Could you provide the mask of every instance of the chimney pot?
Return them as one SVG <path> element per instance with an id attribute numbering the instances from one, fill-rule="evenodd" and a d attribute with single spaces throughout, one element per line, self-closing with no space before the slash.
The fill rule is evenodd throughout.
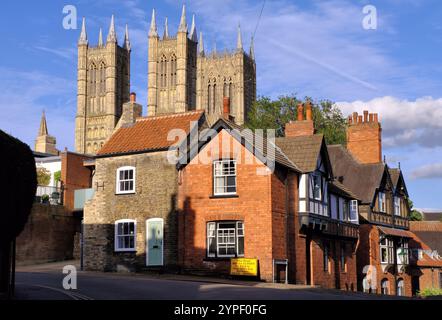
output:
<path id="1" fill-rule="evenodd" d="M 131 103 L 135 103 L 136 101 L 136 93 L 132 92 L 130 95 L 130 101 Z"/>
<path id="2" fill-rule="evenodd" d="M 297 112 L 297 119 L 298 121 L 302 121 L 304 120 L 303 113 L 303 105 L 301 102 L 299 105 L 298 103 Z"/>
<path id="3" fill-rule="evenodd" d="M 363 121 L 363 117 L 364 116 L 360 115 L 358 117 L 358 123 L 362 123 Z"/>
<path id="4" fill-rule="evenodd" d="M 374 122 L 377 123 L 378 121 L 378 114 L 376 113 L 374 113 Z"/>
<path id="5" fill-rule="evenodd" d="M 353 122 L 356 124 L 358 121 L 357 122 L 358 118 L 358 113 L 357 112 L 353 112 Z"/>
<path id="6" fill-rule="evenodd" d="M 306 105 L 306 120 L 311 121 L 312 119 L 312 106 L 310 101 L 307 101 L 305 105 Z"/>
<path id="7" fill-rule="evenodd" d="M 364 122 L 368 122 L 368 116 L 369 112 L 365 110 L 364 113 Z"/>
<path id="8" fill-rule="evenodd" d="M 350 117 L 349 115 L 348 119 L 348 123 L 351 125 L 353 121 L 351 120 L 353 120 L 351 115 Z"/>
<path id="9" fill-rule="evenodd" d="M 228 120 L 230 115 L 230 98 L 228 97 L 224 97 L 223 100 L 223 117 Z"/>
<path id="10" fill-rule="evenodd" d="M 369 116 L 369 121 L 370 123 L 373 122 L 373 113 L 370 113 Z"/>

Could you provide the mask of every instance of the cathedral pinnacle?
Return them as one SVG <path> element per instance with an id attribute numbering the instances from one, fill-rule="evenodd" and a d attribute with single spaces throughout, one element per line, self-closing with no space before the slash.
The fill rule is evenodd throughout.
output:
<path id="1" fill-rule="evenodd" d="M 198 42 L 198 38 L 197 33 L 195 21 L 195 15 L 193 15 L 192 18 L 192 22 L 190 34 L 190 39 L 195 42 Z"/>
<path id="2" fill-rule="evenodd" d="M 46 121 L 45 112 L 43 109 L 41 120 L 39 131 L 39 136 L 43 136 L 48 135 L 47 123 Z"/>
<path id="3" fill-rule="evenodd" d="M 102 28 L 100 28 L 99 33 L 98 46 L 101 47 L 103 46 L 103 37 Z"/>
<path id="4" fill-rule="evenodd" d="M 238 24 L 238 28 L 237 45 L 237 49 L 239 50 L 243 50 L 242 38 L 240 24 Z"/>
<path id="5" fill-rule="evenodd" d="M 157 37 L 158 35 L 156 22 L 155 9 L 153 9 L 152 14 L 151 27 L 150 25 L 149 37 Z"/>
<path id="6" fill-rule="evenodd" d="M 188 31 L 187 27 L 186 16 L 186 10 L 185 5 L 183 5 L 181 18 L 180 23 L 178 30 L 178 32 L 186 32 Z"/>
<path id="7" fill-rule="evenodd" d="M 131 50 L 131 45 L 129 37 L 129 33 L 128 26 L 126 23 L 125 35 L 124 42 L 124 48 L 129 51 Z"/>
<path id="8" fill-rule="evenodd" d="M 107 38 L 107 42 L 110 42 L 117 43 L 117 36 L 115 30 L 115 22 L 114 15 L 112 15 L 111 20 L 108 37 Z"/>
<path id="9" fill-rule="evenodd" d="M 163 39 L 165 39 L 169 38 L 168 22 L 168 18 L 166 16 L 165 20 L 164 31 L 163 35 Z"/>
<path id="10" fill-rule="evenodd" d="M 199 42 L 198 47 L 199 45 L 199 51 L 200 55 L 204 55 L 204 47 L 203 38 L 203 34 L 204 33 L 200 32 Z"/>
<path id="11" fill-rule="evenodd" d="M 83 18 L 82 23 L 82 27 L 80 37 L 78 43 L 80 45 L 88 45 L 87 35 L 86 30 L 86 22 L 85 18 Z"/>
<path id="12" fill-rule="evenodd" d="M 250 58 L 254 60 L 255 59 L 254 46 L 254 38 L 252 35 L 250 46 L 250 50 L 249 54 Z"/>

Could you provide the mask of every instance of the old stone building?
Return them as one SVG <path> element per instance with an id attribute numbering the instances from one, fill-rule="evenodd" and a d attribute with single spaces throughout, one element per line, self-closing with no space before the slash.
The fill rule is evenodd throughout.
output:
<path id="1" fill-rule="evenodd" d="M 89 45 L 84 18 L 78 46 L 78 82 L 77 111 L 75 129 L 75 146 L 76 152 L 86 154 L 95 154 L 103 145 L 106 140 L 112 133 L 122 113 L 122 104 L 129 101 L 130 83 L 130 58 L 131 48 L 127 26 L 123 44 L 119 46 L 115 29 L 114 16 L 112 18 L 106 43 L 103 42 L 102 30 L 100 30 L 97 47 Z"/>
<path id="2" fill-rule="evenodd" d="M 49 136 L 48 129 L 46 119 L 45 112 L 43 111 L 38 134 L 35 142 L 35 146 L 34 150 L 40 153 L 54 155 L 58 155 L 59 152 L 56 148 L 56 138 L 50 135 Z"/>
<path id="3" fill-rule="evenodd" d="M 202 32 L 198 37 L 194 17 L 189 31 L 187 25 L 185 7 L 184 7 L 176 36 L 170 36 L 166 18 L 163 36 L 159 36 L 156 20 L 155 11 L 153 11 L 149 35 L 148 78 L 148 114 L 153 115 L 194 110 L 205 110 L 208 118 L 212 123 L 222 115 L 223 97 L 229 97 L 232 105 L 231 114 L 234 118 L 235 123 L 242 124 L 246 121 L 247 114 L 256 98 L 256 67 L 252 42 L 249 54 L 244 51 L 241 31 L 239 27 L 235 51 L 218 53 L 214 49 L 210 54 L 205 51 Z"/>
<path id="4" fill-rule="evenodd" d="M 185 113 L 139 118 L 132 124 L 127 123 L 116 131 L 95 157 L 95 174 L 93 178 L 94 196 L 84 207 L 84 266 L 86 270 L 115 271 L 139 270 L 147 268 L 165 268 L 171 270 L 177 269 L 177 234 L 177 222 L 176 203 L 178 188 L 178 173 L 174 164 L 169 162 L 167 157 L 169 148 L 174 145 L 175 140 L 168 140 L 168 134 L 171 129 L 181 130 L 189 135 L 192 121 L 198 124 L 203 129 L 205 121 L 204 112 L 194 111 Z"/>

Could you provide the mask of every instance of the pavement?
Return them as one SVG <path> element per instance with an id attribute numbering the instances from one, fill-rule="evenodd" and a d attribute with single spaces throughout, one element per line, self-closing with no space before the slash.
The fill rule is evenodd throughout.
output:
<path id="1" fill-rule="evenodd" d="M 383 299 L 397 299 L 397 297 L 389 297 L 325 289 L 316 287 L 286 284 L 278 284 L 250 281 L 241 281 L 209 277 L 168 274 L 111 273 L 77 271 L 77 290 L 64 290 L 63 285 L 63 280 L 66 275 L 62 271 L 64 266 L 71 265 L 80 270 L 78 261 L 66 261 L 54 263 L 30 266 L 19 266 L 16 270 L 16 300 L 23 300 L 202 300 L 338 300 L 360 300 Z"/>

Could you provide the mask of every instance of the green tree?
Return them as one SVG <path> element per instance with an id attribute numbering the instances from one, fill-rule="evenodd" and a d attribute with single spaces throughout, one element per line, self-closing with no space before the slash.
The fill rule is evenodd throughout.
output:
<path id="1" fill-rule="evenodd" d="M 258 129 L 276 129 L 276 137 L 283 137 L 285 124 L 292 120 L 293 121 L 297 119 L 297 105 L 303 102 L 294 95 L 285 95 L 273 100 L 268 97 L 260 97 L 253 105 L 248 116 L 247 127 L 253 130 Z M 338 107 L 332 102 L 328 100 L 323 100 L 315 103 L 311 98 L 306 97 L 304 101 L 308 100 L 312 102 L 312 109 L 314 125 L 316 132 L 324 134 L 327 144 L 346 144 L 346 121 Z"/>
<path id="2" fill-rule="evenodd" d="M 61 181 L 61 171 L 58 171 L 54 173 L 54 178 L 56 186 L 58 182 Z"/>
<path id="3" fill-rule="evenodd" d="M 40 167 L 41 168 L 37 168 L 37 179 L 38 185 L 43 186 L 48 186 L 50 182 L 51 177 L 51 173 L 46 168 Z"/>
<path id="4" fill-rule="evenodd" d="M 410 209 L 410 220 L 413 221 L 422 221 L 423 219 L 422 213 L 419 211 L 414 209 L 414 205 L 412 201 L 410 199 L 406 199 L 408 200 L 408 204 Z"/>

